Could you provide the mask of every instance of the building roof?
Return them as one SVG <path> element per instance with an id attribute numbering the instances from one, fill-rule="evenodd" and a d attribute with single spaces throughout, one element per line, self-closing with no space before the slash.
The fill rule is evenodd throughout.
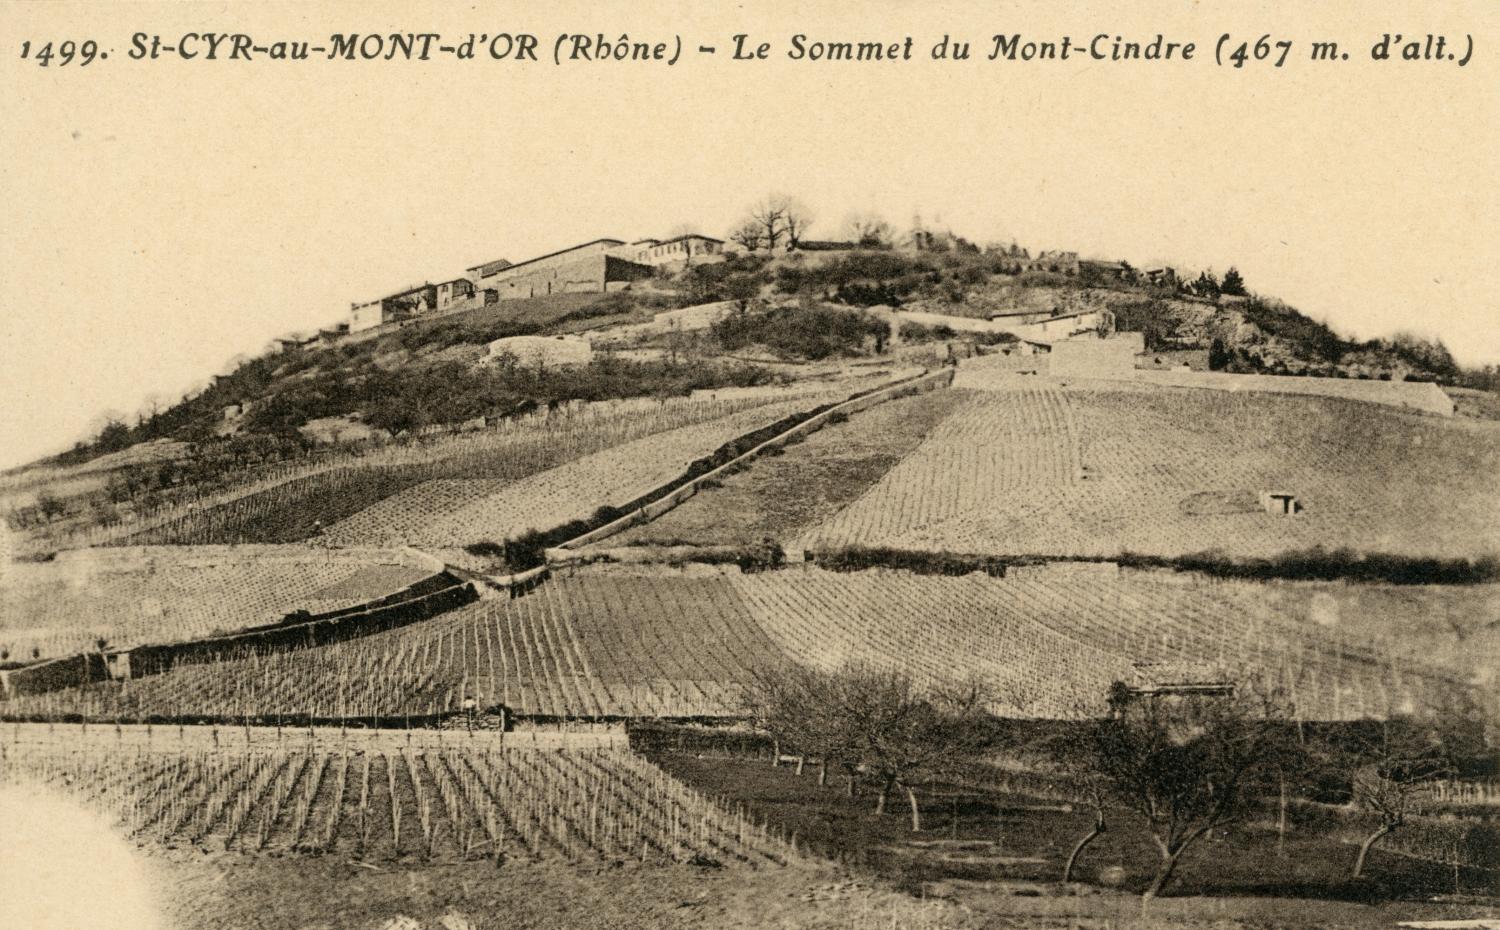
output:
<path id="1" fill-rule="evenodd" d="M 493 269 L 490 273 L 512 267 L 512 263 L 508 259 L 501 258 L 464 269 L 471 272 L 487 269 Z"/>
<path id="2" fill-rule="evenodd" d="M 417 285 L 396 291 L 367 302 L 350 304 L 353 308 L 357 309 L 374 305 L 390 300 L 419 292 L 435 286 L 430 282 L 424 282 Z"/>
<path id="3" fill-rule="evenodd" d="M 626 245 L 622 240 L 607 237 L 586 242 L 529 259 L 522 262 L 510 265 L 502 270 L 511 270 L 595 245 L 604 244 L 612 246 Z M 465 270 L 475 270 L 473 267 Z M 485 266 L 474 266 L 477 268 Z"/>
<path id="4" fill-rule="evenodd" d="M 689 239 L 697 239 L 711 242 L 722 243 L 723 240 L 697 233 L 690 233 L 674 237 L 675 238 L 655 243 L 659 245 L 665 245 Z"/>

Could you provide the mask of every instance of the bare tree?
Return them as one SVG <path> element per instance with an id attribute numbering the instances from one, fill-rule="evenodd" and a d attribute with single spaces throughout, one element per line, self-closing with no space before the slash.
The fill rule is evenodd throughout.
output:
<path id="1" fill-rule="evenodd" d="M 752 252 L 760 248 L 765 232 L 764 227 L 757 221 L 753 219 L 747 219 L 732 231 L 729 236 L 730 240 L 742 246 Z"/>
<path id="2" fill-rule="evenodd" d="M 826 784 L 827 769 L 830 763 L 844 768 L 851 796 L 858 765 L 858 753 L 853 733 L 842 718 L 843 709 L 836 678 L 820 671 L 802 666 L 780 666 L 755 673 L 749 695 L 752 713 L 759 726 L 774 738 L 778 754 L 783 747 L 816 759 L 820 767 L 819 784 Z"/>
<path id="3" fill-rule="evenodd" d="M 756 719 L 781 745 L 818 756 L 825 767 L 831 759 L 844 767 L 851 789 L 856 773 L 871 779 L 876 787 L 875 815 L 885 814 L 892 793 L 900 788 L 908 798 L 913 832 L 921 830 L 921 813 L 916 791 L 935 774 L 975 756 L 993 738 L 986 713 L 987 695 L 977 682 L 967 681 L 920 688 L 904 674 L 852 664 L 832 673 L 799 667 L 780 668 L 760 674 L 752 689 L 751 703 Z"/>
<path id="4" fill-rule="evenodd" d="M 1169 884 L 1184 852 L 1210 831 L 1243 815 L 1248 802 L 1275 766 L 1275 760 L 1294 746 L 1288 714 L 1277 695 L 1128 695 L 1118 687 L 1112 695 L 1112 712 L 1093 730 L 1092 767 L 1103 778 L 1114 801 L 1142 817 L 1159 851 L 1158 869 L 1143 897 L 1150 900 Z"/>
<path id="5" fill-rule="evenodd" d="M 864 211 L 851 213 L 845 220 L 844 231 L 847 237 L 862 246 L 877 248 L 888 246 L 892 240 L 893 230 L 892 225 L 877 213 Z"/>
<path id="6" fill-rule="evenodd" d="M 802 201 L 788 194 L 773 193 L 760 200 L 750 208 L 749 217 L 735 233 L 736 237 L 750 225 L 754 225 L 759 233 L 758 240 L 767 250 L 774 251 L 780 243 L 791 249 L 802 239 L 812 222 L 812 213 Z"/>
<path id="7" fill-rule="evenodd" d="M 1334 764 L 1354 769 L 1349 785 L 1353 802 L 1378 816 L 1379 825 L 1362 841 L 1351 872 L 1353 879 L 1362 877 L 1369 853 L 1376 843 L 1407 823 L 1408 817 L 1418 811 L 1441 780 L 1455 776 L 1465 760 L 1483 757 L 1487 750 L 1486 721 L 1481 705 L 1466 688 L 1437 688 L 1428 694 L 1422 708 L 1412 714 L 1390 718 L 1347 737 L 1341 745 L 1324 746 Z"/>
<path id="8" fill-rule="evenodd" d="M 1084 720 L 1074 723 L 1062 723 L 1058 729 L 1044 737 L 1042 749 L 1062 772 L 1075 800 L 1093 811 L 1093 823 L 1090 830 L 1076 842 L 1066 859 L 1061 879 L 1065 883 L 1071 882 L 1077 862 L 1086 848 L 1107 831 L 1106 812 L 1110 798 L 1109 781 L 1101 766 L 1096 764 L 1096 751 L 1103 738 L 1097 729 L 1104 724 L 1097 720 Z M 1083 703 L 1077 702 L 1074 710 L 1083 711 Z"/>
<path id="9" fill-rule="evenodd" d="M 815 219 L 811 210 L 799 199 L 789 195 L 782 194 L 773 196 L 782 206 L 783 224 L 786 233 L 788 249 L 795 248 L 805 236 Z"/>
<path id="10" fill-rule="evenodd" d="M 777 196 L 773 195 L 766 198 L 754 205 L 750 211 L 750 222 L 757 224 L 761 232 L 761 240 L 768 251 L 774 251 L 778 243 L 782 242 L 785 237 L 785 206 Z"/>

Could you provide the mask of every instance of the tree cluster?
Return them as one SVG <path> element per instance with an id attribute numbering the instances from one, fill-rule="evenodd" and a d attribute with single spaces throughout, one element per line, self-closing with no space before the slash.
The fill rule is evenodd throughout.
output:
<path id="1" fill-rule="evenodd" d="M 731 232 L 729 238 L 749 251 L 764 250 L 773 252 L 778 249 L 791 250 L 804 237 L 813 220 L 812 212 L 801 200 L 789 194 L 773 193 L 761 199 L 750 207 L 745 218 Z"/>
<path id="2" fill-rule="evenodd" d="M 1458 775 L 1491 753 L 1486 717 L 1466 688 L 1436 689 L 1422 712 L 1351 725 L 1310 728 L 1295 722 L 1294 709 L 1277 693 L 1244 688 L 1216 694 L 1137 693 L 1118 682 L 1111 691 L 1107 715 L 1063 728 L 1044 741 L 1047 753 L 1068 779 L 1078 800 L 1094 810 L 1094 827 L 1072 848 L 1062 879 L 1071 880 L 1077 860 L 1115 816 L 1133 817 L 1146 828 L 1157 848 L 1159 863 L 1144 895 L 1152 898 L 1167 888 L 1185 853 L 1206 835 L 1258 811 L 1273 797 L 1279 804 L 1278 826 L 1284 836 L 1290 796 L 1352 803 L 1379 816 L 1379 827 L 1361 843 L 1350 872 L 1356 880 L 1363 874 L 1369 849 L 1405 823 L 1440 780 Z"/>
<path id="3" fill-rule="evenodd" d="M 987 712 L 988 697 L 984 688 L 971 680 L 920 686 L 906 673 L 853 664 L 831 672 L 789 664 L 759 672 L 749 692 L 750 711 L 761 727 L 775 739 L 779 750 L 815 759 L 822 784 L 830 767 L 842 772 L 850 795 L 861 782 L 874 787 L 876 815 L 884 814 L 895 791 L 907 794 L 913 831 L 921 830 L 921 812 L 917 792 L 925 783 L 977 757 L 997 739 L 994 722 Z"/>

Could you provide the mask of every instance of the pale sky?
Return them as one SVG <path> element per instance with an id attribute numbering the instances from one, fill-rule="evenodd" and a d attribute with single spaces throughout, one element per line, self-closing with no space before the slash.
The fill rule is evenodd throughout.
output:
<path id="1" fill-rule="evenodd" d="M 1347 334 L 1368 338 L 1404 329 L 1441 336 L 1463 363 L 1500 361 L 1492 276 L 1500 254 L 1496 93 L 1500 85 L 1500 3 L 1196 4 L 775 3 L 737 6 L 512 4 L 500 7 L 344 4 L 1 4 L 0 187 L 6 216 L 1 224 L 0 467 L 20 463 L 80 439 L 105 410 L 136 411 L 152 393 L 172 397 L 281 333 L 333 323 L 355 302 L 502 256 L 515 261 L 590 238 L 655 236 L 686 222 L 722 237 L 752 199 L 773 189 L 800 195 L 820 218 L 811 234 L 833 236 L 848 211 L 873 208 L 904 227 L 915 211 L 977 241 L 995 238 L 1134 261 L 1167 258 L 1187 267 L 1240 268 L 1252 289 L 1280 297 Z M 129 61 L 131 33 L 251 32 L 259 44 L 284 38 L 324 42 L 331 32 L 434 31 L 449 37 L 506 30 L 539 34 L 546 54 L 559 31 L 684 41 L 680 63 L 332 62 Z M 981 60 L 995 32 L 1085 41 L 1098 32 L 1199 43 L 1192 63 L 992 62 Z M 813 39 L 914 41 L 916 60 L 896 63 L 792 62 L 783 57 L 795 32 Z M 1475 37 L 1472 62 L 1369 62 L 1370 43 L 1392 30 Z M 1255 38 L 1269 31 L 1297 42 L 1286 67 L 1219 68 L 1211 60 L 1220 33 Z M 114 52 L 106 62 L 43 69 L 17 56 L 21 41 L 94 37 Z M 970 62 L 931 62 L 927 51 L 945 32 L 974 42 Z M 741 31 L 774 45 L 765 62 L 730 61 L 730 36 Z M 1307 62 L 1308 41 L 1338 39 L 1352 55 L 1348 63 Z"/>

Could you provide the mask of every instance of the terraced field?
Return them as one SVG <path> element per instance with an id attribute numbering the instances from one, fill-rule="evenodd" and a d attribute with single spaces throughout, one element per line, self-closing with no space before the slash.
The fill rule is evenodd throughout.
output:
<path id="1" fill-rule="evenodd" d="M 7 741 L 0 751 L 0 783 L 39 785 L 66 793 L 117 821 L 124 832 L 142 842 L 178 844 L 245 854 L 341 855 L 359 860 L 455 861 L 478 858 L 634 859 L 649 862 L 709 860 L 725 865 L 785 864 L 790 851 L 756 825 L 722 810 L 628 749 L 516 749 L 491 740 L 474 740 L 472 746 L 404 746 L 394 739 L 387 745 L 216 748 L 175 745 L 168 732 L 150 743 L 125 746 L 64 728 L 49 742 Z"/>
<path id="2" fill-rule="evenodd" d="M 1363 586 L 1352 596 L 1337 584 L 1225 582 L 1179 573 L 1128 571 L 1083 562 L 1013 569 L 1003 578 L 926 576 L 888 570 L 838 574 L 810 567 L 741 575 L 737 569 L 583 568 L 552 578 L 529 594 L 510 600 L 484 601 L 416 625 L 323 647 L 180 668 L 161 675 L 15 699 L 0 705 L 7 715 L 83 714 L 90 719 L 196 718 L 420 721 L 459 710 L 467 699 L 529 716 L 582 718 L 732 716 L 743 712 L 743 689 L 758 669 L 795 659 L 830 667 L 851 661 L 901 669 L 927 682 L 975 676 L 992 686 L 997 712 L 1030 717 L 1065 717 L 1098 711 L 1110 682 L 1162 683 L 1186 673 L 1214 680 L 1262 681 L 1286 689 L 1308 719 L 1342 719 L 1388 713 L 1453 682 L 1474 682 L 1499 663 L 1494 635 L 1475 628 L 1460 635 L 1429 608 L 1438 600 L 1389 586 Z M 1474 586 L 1443 608 L 1468 618 L 1500 599 L 1497 586 Z"/>
<path id="3" fill-rule="evenodd" d="M 807 396 L 762 405 L 702 422 L 649 435 L 598 451 L 512 482 L 481 479 L 428 481 L 388 498 L 330 527 L 322 537 L 325 544 L 359 545 L 406 544 L 436 548 L 457 547 L 486 540 L 498 542 L 533 529 L 547 529 L 592 515 L 599 507 L 623 505 L 682 473 L 693 460 L 707 455 L 735 437 L 822 402 L 817 397 Z"/>
<path id="4" fill-rule="evenodd" d="M 130 523 L 83 528 L 50 542 L 53 548 L 87 545 L 187 545 L 301 542 L 322 534 L 325 529 L 387 499 L 431 481 L 448 482 L 433 497 L 439 505 L 450 504 L 456 490 L 465 502 L 503 485 L 632 440 L 714 420 L 758 407 L 837 390 L 824 384 L 810 391 L 804 387 L 773 389 L 728 398 L 649 398 L 575 405 L 506 420 L 493 429 L 394 445 L 364 453 L 305 463 L 207 497 L 143 514 Z M 389 538 L 377 521 L 371 535 Z"/>
<path id="5" fill-rule="evenodd" d="M 963 402 L 962 394 L 940 390 L 887 401 L 822 429 L 779 454 L 759 458 L 746 469 L 723 478 L 653 522 L 635 527 L 600 544 L 604 548 L 635 545 L 741 545 L 759 543 L 765 538 L 786 539 L 829 518 L 880 479 Z"/>
<path id="6" fill-rule="evenodd" d="M 225 554 L 189 549 L 167 551 L 159 556 L 101 562 L 64 558 L 54 562 L 11 564 L 0 581 L 0 645 L 12 659 L 48 658 L 98 649 L 97 640 L 103 637 L 110 648 L 194 638 L 276 621 L 295 608 L 319 612 L 355 605 L 393 592 L 432 572 L 401 565 L 373 563 L 351 558 L 332 559 L 318 550 L 281 549 L 278 555 Z"/>
<path id="7" fill-rule="evenodd" d="M 1476 556 L 1500 552 L 1500 431 L 1487 424 L 1439 419 L 1351 401 L 1152 387 L 1093 389 L 1018 378 L 1002 389 L 964 392 L 965 404 L 858 500 L 793 542 L 798 548 L 887 547 L 981 553 L 1109 557 L 1124 552 L 1171 556 L 1217 549 L 1234 556 L 1265 556 L 1318 545 L 1414 556 Z M 1295 493 L 1304 510 L 1293 516 L 1271 515 L 1258 507 L 1258 493 L 1273 490 Z"/>
<path id="8" fill-rule="evenodd" d="M 784 659 L 743 606 L 727 576 L 694 577 L 650 570 L 643 576 L 588 571 L 553 579 L 529 595 L 511 600 L 482 601 L 427 622 L 323 647 L 186 667 L 124 683 L 102 682 L 82 689 L 16 698 L 0 705 L 0 710 L 49 716 L 78 712 L 94 719 L 201 716 L 223 719 L 309 717 L 326 721 L 380 717 L 394 722 L 455 712 L 471 697 L 484 706 L 503 704 L 517 714 L 556 717 L 736 715 L 743 710 L 742 689 L 756 667 Z"/>

